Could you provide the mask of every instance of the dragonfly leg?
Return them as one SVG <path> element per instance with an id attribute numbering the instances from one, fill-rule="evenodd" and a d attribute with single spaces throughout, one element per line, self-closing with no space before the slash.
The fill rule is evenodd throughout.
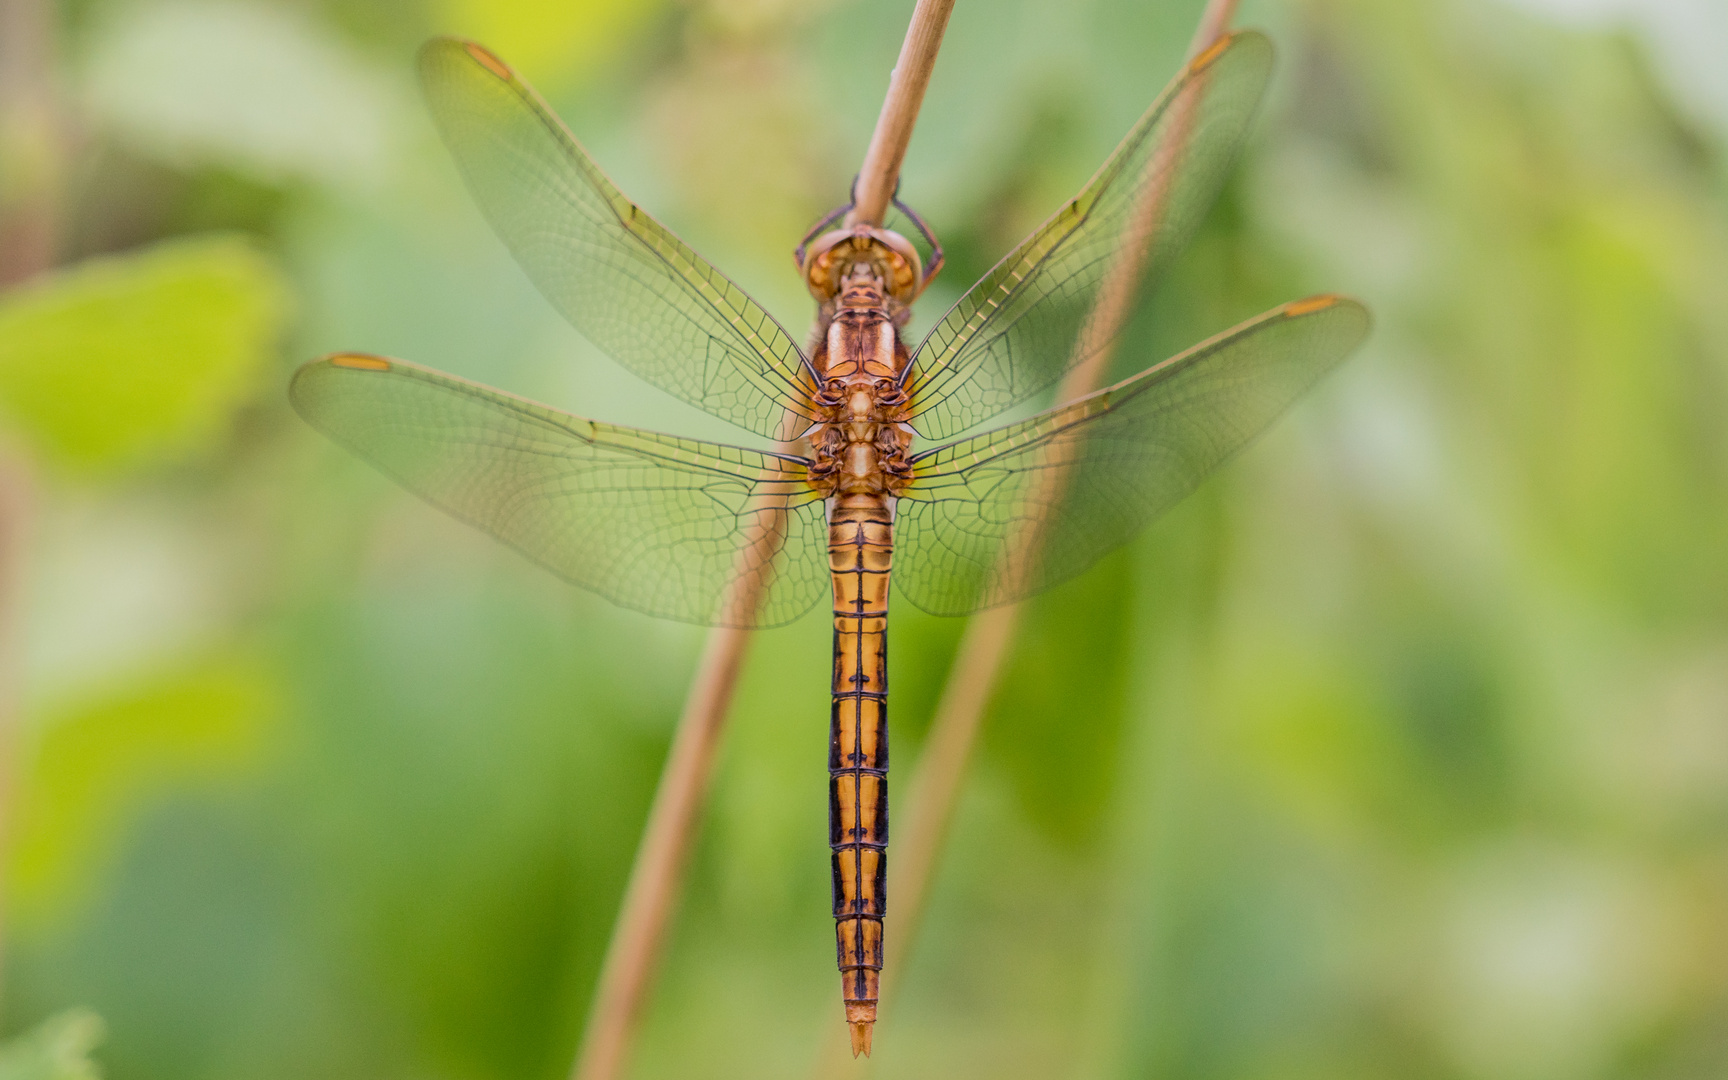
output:
<path id="1" fill-rule="evenodd" d="M 897 196 L 898 185 L 891 204 L 909 219 L 931 248 L 931 253 L 926 261 L 922 271 L 922 287 L 926 287 L 945 264 L 945 255 L 944 250 L 927 223 L 908 206 L 900 201 Z"/>
<path id="2" fill-rule="evenodd" d="M 855 204 L 850 197 L 848 202 L 827 214 L 808 230 L 796 248 L 794 254 L 796 264 L 801 274 L 805 266 L 808 247 L 811 241 L 851 210 Z M 856 177 L 853 182 L 855 193 Z"/>

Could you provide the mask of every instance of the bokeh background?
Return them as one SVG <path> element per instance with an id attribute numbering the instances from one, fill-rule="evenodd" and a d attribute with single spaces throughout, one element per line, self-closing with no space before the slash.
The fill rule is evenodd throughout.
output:
<path id="1" fill-rule="evenodd" d="M 1282 1080 L 1676 1080 L 1728 1074 L 1728 12 L 1716 0 L 1261 0 L 1237 19 L 1274 36 L 1281 64 L 1251 144 L 1202 234 L 1117 357 L 1132 371 L 1274 304 L 1319 290 L 1359 294 L 1378 317 L 1370 344 L 1269 436 L 1134 545 L 1032 604 L 992 707 L 920 939 L 889 944 L 906 978 L 877 1035 L 876 1076 Z M 738 440 L 740 436 L 624 374 L 557 319 L 485 228 L 416 100 L 412 51 L 438 31 L 481 39 L 534 80 L 622 187 L 798 329 L 810 315 L 788 254 L 806 226 L 845 196 L 912 7 L 907 0 L 0 0 L 0 424 L 8 758 L 1 1073 L 88 1076 L 87 1051 L 112 1080 L 533 1080 L 567 1073 L 634 845 L 703 632 L 625 612 L 559 582 L 401 493 L 300 423 L 283 395 L 294 365 L 334 348 L 392 353 L 607 420 Z M 755 641 L 678 922 L 634 1062 L 639 1078 L 806 1078 L 840 1028 L 825 854 L 826 626 L 820 613 Z M 919 311 L 914 333 L 1082 183 L 1181 63 L 1198 0 L 960 0 L 906 166 L 902 191 L 949 244 L 950 265 Z M 912 764 L 962 626 L 898 607 L 893 650 L 898 775 Z"/>

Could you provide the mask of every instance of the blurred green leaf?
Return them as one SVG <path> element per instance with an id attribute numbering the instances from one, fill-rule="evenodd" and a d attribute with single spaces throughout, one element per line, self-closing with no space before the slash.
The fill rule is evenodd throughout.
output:
<path id="1" fill-rule="evenodd" d="M 405 71 L 382 72 L 325 26 L 281 4 L 203 2 L 132 5 L 108 14 L 92 32 L 83 74 L 88 108 L 129 147 L 155 159 L 180 165 L 218 164 L 268 184 L 310 180 L 353 191 L 376 183 L 389 171 L 408 104 L 398 85 Z"/>
<path id="2" fill-rule="evenodd" d="M 273 263 L 242 238 L 218 236 L 168 242 L 128 255 L 96 259 L 37 281 L 0 298 L 0 408 L 41 456 L 76 472 L 106 472 L 210 446 L 222 439 L 233 410 L 255 390 L 288 311 L 288 289 Z"/>
<path id="3" fill-rule="evenodd" d="M 444 25 L 492 49 L 545 90 L 556 90 L 563 82 L 576 81 L 617 52 L 632 32 L 653 18 L 662 7 L 661 3 L 625 0 L 529 0 L 508 4 L 469 0 L 444 0 L 440 7 Z"/>
<path id="4" fill-rule="evenodd" d="M 98 1080 L 102 1073 L 88 1055 L 103 1039 L 104 1025 L 99 1016 L 89 1010 L 73 1009 L 52 1016 L 28 1032 L 0 1045 L 0 1080 Z"/>
<path id="5" fill-rule="evenodd" d="M 222 656 L 153 676 L 117 691 L 74 705 L 46 719 L 25 773 L 9 859 L 10 903 L 20 921 L 61 916 L 121 840 L 126 826 L 151 797 L 201 778 L 230 774 L 256 760 L 266 725 L 277 709 L 277 689 L 269 673 L 253 659 Z"/>
<path id="6" fill-rule="evenodd" d="M 1124 695 L 1129 667 L 1127 626 L 1133 613 L 1129 552 L 1120 550 L 1074 582 L 1029 600 L 1030 616 L 1023 621 L 990 702 L 990 722 L 984 735 L 989 753 L 1004 766 L 1027 818 L 1051 837 L 1072 845 L 1091 839 L 1110 800 L 1122 731 Z"/>

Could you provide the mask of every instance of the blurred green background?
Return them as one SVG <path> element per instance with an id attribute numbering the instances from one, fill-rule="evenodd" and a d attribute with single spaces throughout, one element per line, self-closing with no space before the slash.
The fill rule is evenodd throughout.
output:
<path id="1" fill-rule="evenodd" d="M 886 1077 L 1573 1080 L 1728 1076 L 1728 11 L 1712 0 L 1263 0 L 1236 20 L 1272 33 L 1281 64 L 1251 145 L 1198 241 L 1117 357 L 1132 371 L 1272 305 L 1317 290 L 1359 294 L 1377 314 L 1370 345 L 1255 448 L 1127 550 L 1032 604 L 989 716 L 920 940 L 888 945 L 906 978 L 878 1033 L 874 1074 Z M 3 1030 L 36 1032 L 0 1056 L 0 1075 L 75 1077 L 104 1023 L 95 1058 L 113 1080 L 533 1080 L 567 1073 L 643 815 L 703 632 L 609 607 L 411 499 L 300 423 L 283 392 L 295 364 L 338 347 L 399 355 L 606 420 L 738 440 L 738 434 L 625 375 L 556 318 L 484 226 L 416 100 L 412 50 L 437 31 L 481 39 L 537 83 L 620 186 L 801 331 L 810 314 L 788 252 L 856 170 L 912 5 L 851 0 L 0 0 L 0 387 L 0 506 L 12 536 L 4 671 L 16 716 L 5 848 Z M 820 614 L 757 638 L 633 1076 L 805 1078 L 840 1026 L 825 856 L 826 619 Z M 913 334 L 1084 181 L 1181 63 L 1198 0 L 960 0 L 906 166 L 902 192 L 949 244 L 950 266 L 920 307 Z M 898 605 L 894 641 L 898 775 L 908 775 L 962 626 Z"/>

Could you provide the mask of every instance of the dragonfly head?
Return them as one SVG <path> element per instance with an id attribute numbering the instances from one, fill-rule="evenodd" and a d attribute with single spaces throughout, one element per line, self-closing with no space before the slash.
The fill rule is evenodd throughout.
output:
<path id="1" fill-rule="evenodd" d="M 802 268 L 807 287 L 818 302 L 825 304 L 835 299 L 848 282 L 864 271 L 878 280 L 887 298 L 908 306 L 920 293 L 924 284 L 921 264 L 916 250 L 907 239 L 895 232 L 864 225 L 827 232 L 810 243 Z"/>

